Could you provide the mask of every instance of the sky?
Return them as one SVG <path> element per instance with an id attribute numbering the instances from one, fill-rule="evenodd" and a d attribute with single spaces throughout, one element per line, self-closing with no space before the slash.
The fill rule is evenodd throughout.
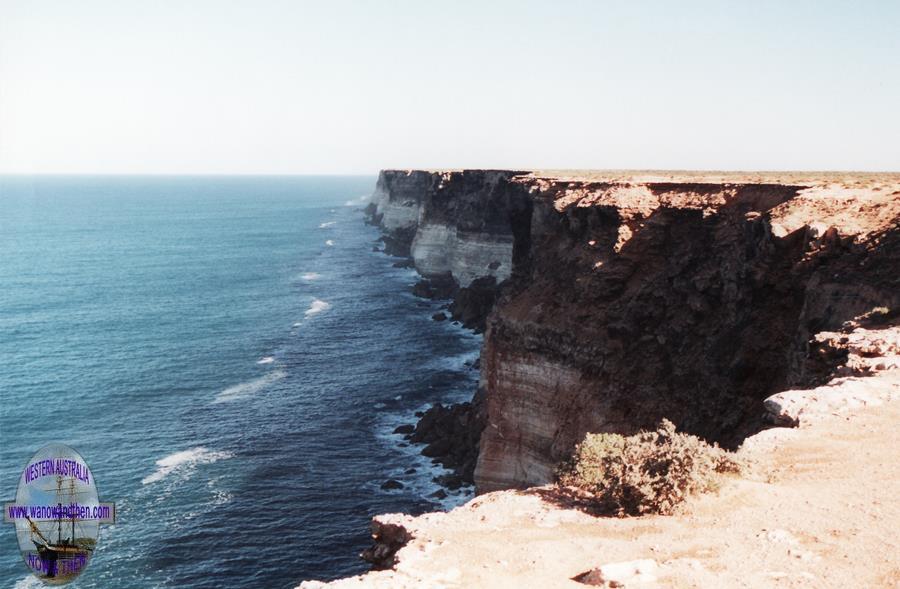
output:
<path id="1" fill-rule="evenodd" d="M 900 171 L 900 4 L 897 0 L 581 1 L 504 1 L 198 0 L 155 2 L 124 0 L 0 0 L 0 173 L 372 174 L 382 168 L 655 169 Z"/>

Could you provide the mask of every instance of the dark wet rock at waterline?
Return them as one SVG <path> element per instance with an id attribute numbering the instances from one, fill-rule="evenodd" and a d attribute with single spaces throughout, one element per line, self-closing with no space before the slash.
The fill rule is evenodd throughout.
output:
<path id="1" fill-rule="evenodd" d="M 453 475 L 446 475 L 437 482 L 450 488 L 457 488 L 463 484 L 472 484 L 478 453 L 480 437 L 485 425 L 485 412 L 483 406 L 483 396 L 479 391 L 471 403 L 467 402 L 446 406 L 439 403 L 434 405 L 423 414 L 409 438 L 412 442 L 425 445 L 420 453 L 431 458 L 433 462 L 451 470 Z"/>
<path id="2" fill-rule="evenodd" d="M 466 482 L 460 474 L 453 473 L 451 474 L 441 475 L 433 478 L 433 481 L 450 490 L 456 490 L 462 487 Z"/>
<path id="3" fill-rule="evenodd" d="M 449 273 L 445 275 L 437 275 L 424 278 L 415 284 L 412 291 L 414 295 L 422 298 L 439 300 L 452 298 L 458 292 L 458 285 L 456 281 Z"/>

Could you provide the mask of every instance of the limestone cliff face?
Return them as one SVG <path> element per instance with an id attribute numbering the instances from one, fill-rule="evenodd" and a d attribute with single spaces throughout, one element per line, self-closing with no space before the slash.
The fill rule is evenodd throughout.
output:
<path id="1" fill-rule="evenodd" d="M 480 277 L 494 276 L 499 283 L 507 279 L 512 271 L 514 238 L 510 217 L 515 215 L 516 205 L 512 201 L 518 195 L 510 192 L 509 179 L 516 173 L 495 171 L 426 172 L 414 171 L 382 171 L 379 177 L 373 199 L 375 218 L 386 231 L 389 238 L 399 245 L 395 251 L 403 252 L 405 244 L 418 272 L 426 276 L 450 275 L 464 288 Z"/>
<path id="2" fill-rule="evenodd" d="M 817 332 L 830 331 L 876 307 L 900 309 L 900 195 L 898 178 L 835 183 L 829 178 L 666 177 L 661 178 L 603 175 L 569 177 L 510 172 L 468 171 L 460 172 L 382 172 L 376 193 L 377 215 L 388 234 L 408 243 L 417 268 L 425 274 L 451 273 L 462 286 L 483 275 L 506 281 L 488 322 L 480 367 L 487 417 L 474 478 L 480 491 L 548 483 L 556 465 L 588 431 L 634 432 L 667 417 L 681 429 L 733 446 L 762 426 L 765 398 L 781 390 L 822 384 L 830 366 L 809 346 Z"/>

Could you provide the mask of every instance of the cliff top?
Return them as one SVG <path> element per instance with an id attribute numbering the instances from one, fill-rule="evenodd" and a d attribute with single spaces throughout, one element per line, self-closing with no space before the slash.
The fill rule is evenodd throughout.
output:
<path id="1" fill-rule="evenodd" d="M 642 220 L 658 208 L 686 208 L 712 211 L 738 198 L 741 191 L 749 193 L 751 210 L 768 213 L 778 232 L 789 233 L 807 225 L 815 227 L 819 234 L 832 227 L 841 235 L 862 236 L 881 232 L 900 224 L 900 172 L 832 172 L 790 171 L 774 172 L 643 170 L 544 170 L 524 171 L 508 170 L 439 170 L 384 170 L 389 174 L 406 174 L 419 173 L 441 175 L 464 174 L 503 174 L 511 183 L 523 185 L 533 194 L 552 200 L 559 211 L 574 206 L 607 206 L 619 209 L 624 218 Z"/>
<path id="2" fill-rule="evenodd" d="M 435 173 L 474 172 L 512 172 L 527 177 L 551 180 L 602 183 L 632 183 L 636 184 L 659 183 L 757 184 L 779 184 L 809 187 L 834 187 L 892 192 L 900 189 L 900 172 L 807 171 L 714 171 L 692 170 L 574 170 L 542 169 L 533 170 L 457 169 L 448 168 L 444 169 L 421 169 L 416 171 Z M 413 171 L 396 169 L 387 171 Z"/>
<path id="3" fill-rule="evenodd" d="M 697 171 L 675 170 L 537 170 L 529 173 L 533 177 L 562 180 L 621 183 L 699 183 L 722 184 L 780 184 L 813 187 L 822 187 L 861 188 L 886 190 L 891 187 L 895 190 L 900 189 L 900 172 L 827 172 L 805 171 Z"/>

